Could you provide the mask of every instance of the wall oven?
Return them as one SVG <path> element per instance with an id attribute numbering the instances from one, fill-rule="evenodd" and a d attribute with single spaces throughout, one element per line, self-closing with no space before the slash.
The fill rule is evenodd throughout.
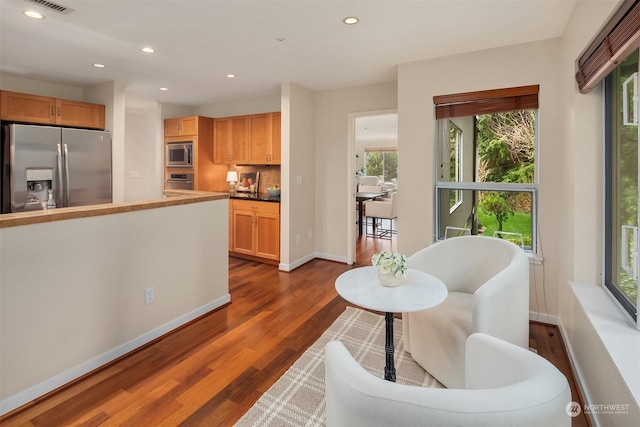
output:
<path id="1" fill-rule="evenodd" d="M 166 167 L 193 168 L 193 142 L 171 142 L 166 144 Z"/>
<path id="2" fill-rule="evenodd" d="M 194 173 L 169 173 L 165 181 L 165 190 L 194 190 Z"/>

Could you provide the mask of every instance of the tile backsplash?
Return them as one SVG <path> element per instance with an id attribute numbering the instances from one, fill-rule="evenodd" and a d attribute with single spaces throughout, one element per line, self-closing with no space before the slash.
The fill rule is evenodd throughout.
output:
<path id="1" fill-rule="evenodd" d="M 275 185 L 281 186 L 281 168 L 279 165 L 273 166 L 257 165 L 255 166 L 242 166 L 230 167 L 230 170 L 236 170 L 238 173 L 255 171 L 259 172 L 258 192 L 261 193 L 266 192 L 266 189 Z"/>

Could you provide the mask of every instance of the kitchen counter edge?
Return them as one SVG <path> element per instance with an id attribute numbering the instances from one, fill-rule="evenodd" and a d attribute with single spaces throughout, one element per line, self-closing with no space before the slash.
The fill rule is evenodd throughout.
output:
<path id="1" fill-rule="evenodd" d="M 46 211 L 42 210 L 18 213 L 0 214 L 0 228 L 4 228 L 74 219 L 84 218 L 158 208 L 204 202 L 229 198 L 229 193 L 221 193 L 194 191 L 186 191 L 172 190 L 163 192 L 163 198 L 131 202 L 114 203 L 76 207 L 59 208 Z"/>

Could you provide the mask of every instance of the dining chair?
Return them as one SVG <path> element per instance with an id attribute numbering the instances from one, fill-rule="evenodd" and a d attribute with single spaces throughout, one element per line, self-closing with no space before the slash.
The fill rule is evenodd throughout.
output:
<path id="1" fill-rule="evenodd" d="M 393 234 L 397 232 L 393 227 L 393 220 L 397 218 L 396 199 L 398 193 L 394 191 L 389 198 L 381 198 L 364 202 L 364 215 L 368 218 L 372 218 L 372 221 L 366 223 L 367 227 L 367 236 L 387 239 L 391 239 Z M 389 221 L 389 228 L 383 228 L 383 220 L 385 219 Z M 371 230 L 370 232 L 369 226 L 371 226 Z"/>
<path id="2" fill-rule="evenodd" d="M 358 184 L 373 186 L 378 185 L 378 181 L 379 181 L 377 176 L 371 176 L 361 175 L 357 177 Z"/>

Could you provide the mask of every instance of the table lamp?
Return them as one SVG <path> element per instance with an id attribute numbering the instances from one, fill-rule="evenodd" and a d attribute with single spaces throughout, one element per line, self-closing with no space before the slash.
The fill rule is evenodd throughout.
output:
<path id="1" fill-rule="evenodd" d="M 238 179 L 238 176 L 236 171 L 228 171 L 227 174 L 226 180 L 229 184 L 229 191 L 231 192 L 235 192 L 236 190 L 236 183 Z"/>

